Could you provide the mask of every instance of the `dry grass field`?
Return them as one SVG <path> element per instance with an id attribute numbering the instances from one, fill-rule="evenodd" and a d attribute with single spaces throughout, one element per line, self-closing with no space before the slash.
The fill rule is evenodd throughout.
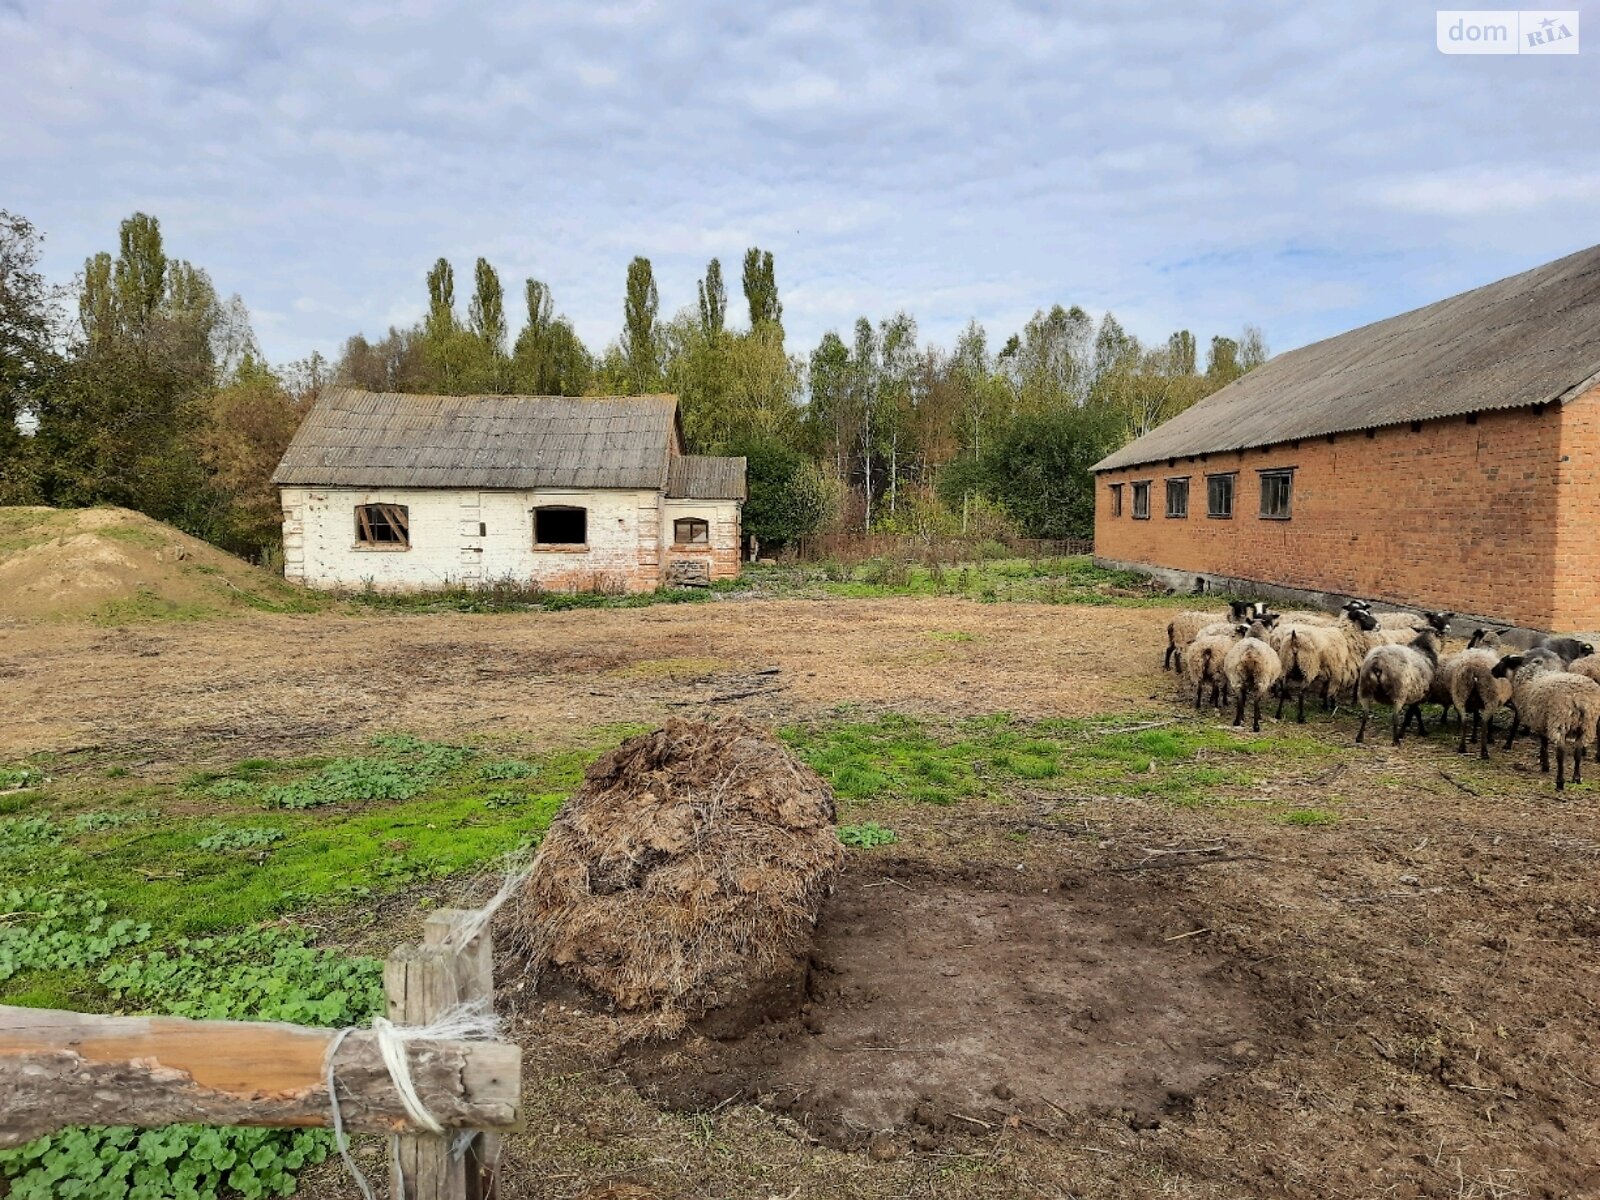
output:
<path id="1" fill-rule="evenodd" d="M 631 1023 L 571 994 L 541 994 L 505 959 L 499 985 L 526 1056 L 528 1130 L 508 1141 L 503 1194 L 564 1200 L 853 1197 L 1569 1197 L 1600 1194 L 1600 825 L 1593 784 L 1557 797 L 1526 744 L 1486 765 L 1453 752 L 1453 735 L 1355 747 L 1349 713 L 1247 733 L 1177 704 L 1159 665 L 1169 607 L 1013 603 L 907 596 L 771 600 L 530 614 L 377 615 L 335 611 L 120 625 L 15 623 L 0 629 L 0 767 L 12 771 L 0 847 L 21 885 L 93 887 L 160 938 L 295 925 L 316 948 L 375 955 L 413 934 L 426 908 L 482 893 L 494 854 L 539 833 L 596 749 L 671 715 L 738 712 L 776 729 L 835 785 L 842 825 L 863 835 L 820 926 L 808 1006 L 788 1016 L 641 1044 Z M 101 969 L 35 966 L 0 974 L 0 1000 L 112 1008 L 141 993 Z M 334 786 L 353 772 L 400 772 L 389 800 L 350 799 Z M 262 847 L 218 865 L 193 847 L 247 825 Z M 302 1195 L 356 1196 L 335 1162 L 301 1173 Z M 361 1160 L 382 1175 L 376 1143 Z"/>

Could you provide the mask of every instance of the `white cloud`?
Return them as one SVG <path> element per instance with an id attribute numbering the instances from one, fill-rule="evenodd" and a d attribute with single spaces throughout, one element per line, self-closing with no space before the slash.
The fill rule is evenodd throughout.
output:
<path id="1" fill-rule="evenodd" d="M 824 329 L 909 309 L 926 337 L 947 342 L 974 316 L 998 344 L 1035 309 L 1058 302 L 1114 311 L 1150 340 L 1184 324 L 1204 338 L 1254 320 L 1282 349 L 1579 248 L 1600 222 L 1600 144 L 1575 132 L 1600 127 L 1600 100 L 1582 59 L 1462 59 L 1437 54 L 1431 25 L 1375 0 L 1321 10 L 1254 5 L 1137 7 L 810 2 L 772 13 L 730 0 L 561 0 L 481 11 L 436 0 L 354 5 L 178 2 L 154 14 L 108 0 L 0 3 L 0 113 L 0 200 L 46 230 L 47 268 L 64 280 L 91 252 L 114 244 L 117 220 L 138 208 L 161 216 L 173 253 L 195 260 L 254 307 L 267 353 L 285 360 L 418 315 L 428 264 L 445 253 L 464 279 L 480 253 L 498 264 L 510 292 L 535 275 L 596 347 L 616 335 L 626 263 L 636 253 L 653 258 L 666 313 L 691 302 L 707 258 L 718 254 L 733 284 L 746 245 L 774 250 L 793 349 L 806 353 Z"/>
<path id="2" fill-rule="evenodd" d="M 1493 168 L 1486 167 L 1409 175 L 1378 184 L 1374 196 L 1380 205 L 1422 215 L 1446 218 L 1512 216 L 1549 206 L 1582 205 L 1593 211 L 1600 203 L 1600 171 L 1566 173 L 1536 165 L 1505 163 Z"/>

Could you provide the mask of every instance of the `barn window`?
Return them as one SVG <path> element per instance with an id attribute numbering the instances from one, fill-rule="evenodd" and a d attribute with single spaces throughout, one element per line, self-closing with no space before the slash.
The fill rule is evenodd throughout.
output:
<path id="1" fill-rule="evenodd" d="M 536 546 L 584 546 L 587 542 L 587 509 L 574 506 L 544 506 L 534 509 L 534 542 Z"/>
<path id="2" fill-rule="evenodd" d="M 674 521 L 674 543 L 680 545 L 706 545 L 710 543 L 708 521 L 701 518 L 679 518 Z"/>
<path id="3" fill-rule="evenodd" d="M 1233 514 L 1236 474 L 1227 473 L 1207 476 L 1207 516 L 1211 518 L 1230 519 Z"/>
<path id="4" fill-rule="evenodd" d="M 1260 472 L 1261 492 L 1261 502 L 1260 517 L 1267 519 L 1289 519 L 1291 514 L 1291 500 L 1293 471 L 1280 469 Z"/>
<path id="5" fill-rule="evenodd" d="M 1134 519 L 1149 519 L 1150 515 L 1149 506 L 1151 481 L 1140 481 L 1132 483 L 1132 514 Z"/>
<path id="6" fill-rule="evenodd" d="M 1185 477 L 1166 480 L 1166 516 L 1170 519 L 1187 518 L 1189 489 L 1189 479 Z"/>
<path id="7" fill-rule="evenodd" d="M 355 506 L 356 538 L 358 546 L 366 546 L 410 549 L 408 507 L 403 505 L 377 504 Z"/>
<path id="8" fill-rule="evenodd" d="M 1110 497 L 1110 516 L 1120 518 L 1123 514 L 1123 483 L 1109 485 Z"/>

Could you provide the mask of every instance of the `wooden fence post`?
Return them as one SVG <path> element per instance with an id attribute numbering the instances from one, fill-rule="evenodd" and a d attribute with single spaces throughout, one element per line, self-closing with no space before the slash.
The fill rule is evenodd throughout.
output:
<path id="1" fill-rule="evenodd" d="M 476 919 L 477 913 L 443 908 L 428 916 L 422 944 L 399 947 L 385 963 L 384 975 L 389 1019 L 397 1025 L 425 1026 L 452 1007 L 465 1003 L 481 1003 L 493 1011 L 493 963 L 491 938 L 487 926 L 460 949 L 448 944 L 453 934 Z M 392 1140 L 392 1159 L 397 1168 L 391 1181 L 391 1200 L 493 1200 L 500 1145 L 498 1136 L 476 1131 L 461 1155 L 452 1154 L 452 1143 L 460 1135 L 427 1133 L 396 1135 Z"/>

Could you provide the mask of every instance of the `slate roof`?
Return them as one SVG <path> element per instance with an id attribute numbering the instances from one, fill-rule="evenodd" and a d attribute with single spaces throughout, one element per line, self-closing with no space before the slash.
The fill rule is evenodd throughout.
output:
<path id="1" fill-rule="evenodd" d="M 741 500 L 747 499 L 746 480 L 746 459 L 742 457 L 685 456 L 672 457 L 669 467 L 666 495 L 674 499 Z"/>
<path id="2" fill-rule="evenodd" d="M 582 398 L 507 395 L 451 396 L 370 392 L 340 386 L 323 392 L 293 438 L 272 479 L 278 485 L 377 487 L 659 489 L 665 487 L 672 450 L 682 445 L 675 395 Z"/>
<path id="3" fill-rule="evenodd" d="M 1600 381 L 1600 246 L 1594 246 L 1543 266 L 1281 355 L 1095 464 L 1098 471 L 1199 454 L 1254 448 L 1300 439 L 1492 410 L 1570 401 Z"/>

